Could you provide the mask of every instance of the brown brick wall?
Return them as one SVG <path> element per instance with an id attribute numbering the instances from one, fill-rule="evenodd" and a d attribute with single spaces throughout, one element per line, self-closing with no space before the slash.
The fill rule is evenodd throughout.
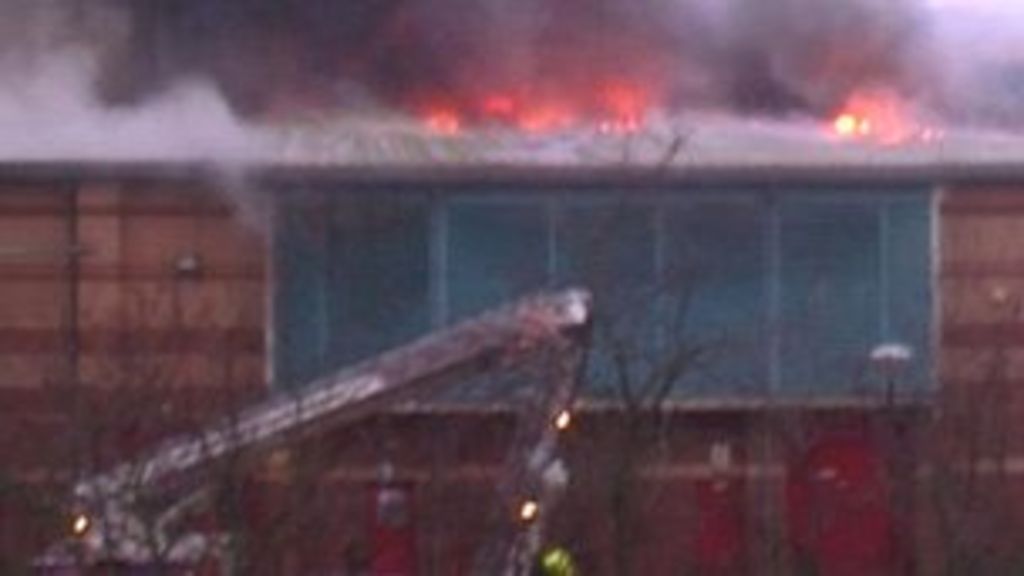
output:
<path id="1" fill-rule="evenodd" d="M 197 183 L 89 182 L 69 185 L 0 186 L 0 425 L 0 469 L 14 465 L 23 470 L 45 469 L 75 441 L 101 444 L 98 456 L 105 461 L 145 446 L 164 431 L 198 425 L 206 414 L 238 398 L 233 390 L 264 388 L 266 360 L 266 240 L 243 224 L 230 204 Z M 926 440 L 935 462 L 1012 457 L 1005 478 L 988 469 L 976 490 L 987 495 L 1002 490 L 1014 498 L 981 504 L 1009 512 L 1009 518 L 983 518 L 989 533 L 1008 533 L 1024 525 L 1024 511 L 1018 510 L 1024 456 L 1024 355 L 1024 188 L 947 190 L 941 206 L 940 262 L 942 417 L 939 427 Z M 486 488 L 507 449 L 508 423 L 474 422 L 465 430 L 443 435 L 437 421 L 397 418 L 396 460 L 410 469 L 426 473 L 440 466 L 487 469 L 481 489 L 473 478 L 458 480 L 474 486 L 434 486 L 421 477 L 420 490 L 452 490 L 447 497 L 418 501 L 436 531 L 423 534 L 424 560 L 464 556 L 475 534 L 463 526 L 475 522 L 490 496 Z M 709 443 L 729 439 L 738 459 L 772 435 L 779 453 L 787 452 L 786 434 L 799 436 L 790 422 L 779 426 L 739 419 L 693 427 L 673 423 L 667 470 L 699 469 L 706 464 Z M 694 533 L 693 479 L 672 477 L 650 491 L 656 536 L 650 542 L 665 549 L 647 555 L 686 561 L 688 534 Z M 373 427 L 336 439 L 339 482 L 365 488 L 386 452 Z M 600 544 L 603 511 L 589 499 L 604 487 L 594 484 L 567 501 L 569 524 L 556 528 L 561 534 L 583 534 L 603 555 L 612 544 Z M 920 488 L 919 525 L 932 526 L 941 522 L 920 520 L 942 512 L 932 505 L 960 496 L 959 485 L 934 487 L 933 475 Z M 612 440 L 603 439 L 579 454 L 578 481 L 607 478 L 597 469 Z M 75 400 L 92 426 L 69 428 L 68 393 L 71 384 L 97 392 Z M 363 514 L 366 496 L 348 488 L 346 500 L 335 512 L 339 518 Z M 950 546 L 949 536 L 924 530 L 922 552 L 929 559 Z M 180 274 L 174 265 L 184 255 L 197 255 L 202 267 L 198 274 Z M 339 539 L 365 539 L 354 520 L 335 531 Z M 140 390 L 174 391 L 171 404 Z M 75 267 L 67 264 L 68 249 L 82 248 Z M 785 466 L 786 455 L 773 454 L 769 465 Z M 668 568 L 648 567 L 648 573 L 672 573 Z M 359 470 L 370 476 L 354 480 L 346 478 Z M 462 514 L 466 524 L 443 520 Z"/>
<path id="2" fill-rule="evenodd" d="M 161 356 L 165 364 L 175 364 L 196 384 L 216 385 L 226 377 L 222 370 L 197 369 L 229 361 L 243 368 L 227 385 L 262 386 L 264 378 L 265 239 L 233 217 L 233 208 L 208 189 L 196 184 L 86 183 L 8 187 L 0 190 L 0 299 L 0 357 L 6 368 L 0 372 L 0 388 L 35 387 L 67 375 L 67 366 L 92 367 L 117 364 L 119 353 Z M 192 256 L 198 259 L 201 268 L 194 274 L 177 270 L 178 260 Z M 94 370 L 82 370 L 76 378 L 89 380 Z M 77 358 L 70 348 L 78 346 Z M 68 261 L 77 252 L 77 261 Z"/>
<path id="3" fill-rule="evenodd" d="M 0 185 L 0 558 L 21 563 L 39 550 L 35 543 L 53 541 L 62 513 L 51 505 L 67 495 L 66 483 L 75 468 L 95 469 L 146 448 L 171 431 L 194 430 L 228 406 L 265 389 L 265 244 L 263 236 L 242 224 L 233 206 L 208 188 L 196 182 L 90 181 L 56 181 L 24 185 Z M 192 255 L 201 263 L 197 273 L 181 273 L 175 265 L 181 257 Z M 18 514 L 9 506 L 20 501 Z M 45 495 L 57 489 L 55 501 Z"/>
<path id="4" fill-rule="evenodd" d="M 1024 237 L 1024 186 L 1019 187 L 979 188 L 964 187 L 947 190 L 943 199 L 941 213 L 941 274 L 939 287 L 942 304 L 942 374 L 947 385 L 976 384 L 993 378 L 996 370 L 1003 381 L 1020 381 L 1024 376 Z"/>

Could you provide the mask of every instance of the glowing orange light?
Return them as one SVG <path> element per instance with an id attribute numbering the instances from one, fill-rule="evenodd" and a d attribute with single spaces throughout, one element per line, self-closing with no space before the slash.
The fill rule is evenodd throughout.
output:
<path id="1" fill-rule="evenodd" d="M 446 135 L 454 135 L 459 133 L 461 129 L 461 122 L 460 118 L 455 112 L 448 110 L 435 110 L 427 113 L 424 120 L 428 128 L 439 134 Z"/>
<path id="2" fill-rule="evenodd" d="M 571 413 L 567 410 L 563 410 L 559 412 L 554 421 L 554 424 L 557 430 L 563 431 L 567 430 L 571 426 L 572 422 L 572 417 Z"/>
<path id="3" fill-rule="evenodd" d="M 539 504 L 534 500 L 530 499 L 522 503 L 519 510 L 519 517 L 522 522 L 531 522 L 536 519 L 539 513 Z"/>
<path id="4" fill-rule="evenodd" d="M 78 514 L 73 518 L 71 527 L 72 533 L 76 536 L 82 536 L 89 530 L 91 523 L 88 517 L 84 514 Z"/>
<path id="5" fill-rule="evenodd" d="M 896 145 L 910 141 L 933 142 L 941 137 L 941 133 L 923 124 L 919 116 L 896 94 L 886 91 L 862 91 L 854 94 L 848 99 L 840 114 L 835 117 L 832 123 L 832 130 L 838 136 L 845 139 L 862 139 L 885 145 Z"/>
<path id="6" fill-rule="evenodd" d="M 425 125 L 435 134 L 454 135 L 476 125 L 512 127 L 531 134 L 543 134 L 571 129 L 589 122 L 602 133 L 629 133 L 641 129 L 651 108 L 651 87 L 619 78 L 606 78 L 597 83 L 569 86 L 558 83 L 542 86 L 492 90 L 485 88 L 469 101 L 463 96 L 444 94 L 434 95 L 418 104 L 421 117 Z"/>
<path id="7" fill-rule="evenodd" d="M 634 132 L 641 127 L 650 105 L 648 96 L 642 88 L 628 83 L 620 82 L 611 82 L 602 87 L 599 98 L 600 105 L 611 118 L 599 123 L 599 130 L 604 133 L 625 132 Z"/>
<path id="8" fill-rule="evenodd" d="M 849 137 L 864 136 L 870 133 L 870 121 L 851 113 L 842 113 L 834 120 L 833 127 L 837 135 L 844 137 Z"/>
<path id="9" fill-rule="evenodd" d="M 574 123 L 574 116 L 568 107 L 552 104 L 544 104 L 523 111 L 518 120 L 519 127 L 526 132 L 535 133 L 541 133 L 550 132 L 567 128 Z"/>

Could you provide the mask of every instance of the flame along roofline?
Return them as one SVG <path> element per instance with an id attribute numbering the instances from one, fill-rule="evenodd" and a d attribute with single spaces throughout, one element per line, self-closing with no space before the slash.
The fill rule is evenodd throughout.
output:
<path id="1" fill-rule="evenodd" d="M 447 137 L 416 124 L 373 121 L 256 127 L 238 145 L 243 149 L 225 150 L 223 155 L 198 151 L 193 155 L 161 155 L 158 149 L 127 157 L 104 153 L 102 148 L 47 155 L 0 151 L 0 177 L 27 179 L 137 178 L 144 179 L 193 178 L 243 175 L 270 181 L 309 180 L 361 183 L 415 184 L 432 183 L 528 182 L 532 184 L 600 181 L 618 184 L 676 182 L 762 183 L 776 181 L 933 181 L 1024 180 L 1024 137 L 1010 133 L 959 129 L 928 129 L 928 137 L 886 143 L 869 136 L 851 138 L 835 135 L 832 126 L 814 122 L 692 118 L 688 120 L 660 119 L 633 133 L 611 135 L 580 129 L 538 135 L 499 129 L 468 130 Z"/>
<path id="2" fill-rule="evenodd" d="M 653 118 L 642 128 L 630 133 L 604 134 L 584 127 L 538 135 L 500 128 L 467 129 L 454 135 L 439 134 L 415 122 L 368 118 L 252 127 L 237 142 L 223 143 L 223 150 L 201 148 L 184 155 L 178 150 L 145 149 L 127 157 L 114 152 L 118 149 L 63 147 L 60 141 L 23 150 L 0 150 L 0 178 L 168 178 L 247 175 L 271 180 L 314 179 L 360 182 L 413 183 L 457 183 L 461 181 L 500 181 L 563 182 L 568 180 L 655 181 L 718 181 L 722 182 L 816 180 L 988 180 L 1024 179 L 1024 137 L 1007 131 L 929 127 L 924 134 L 908 133 L 900 141 L 887 141 L 871 134 L 853 137 L 836 134 L 831 124 L 804 120 L 764 120 L 699 116 Z"/>

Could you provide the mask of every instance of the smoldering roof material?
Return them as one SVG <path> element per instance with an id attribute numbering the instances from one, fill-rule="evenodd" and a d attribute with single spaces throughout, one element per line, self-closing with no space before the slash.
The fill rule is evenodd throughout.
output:
<path id="1" fill-rule="evenodd" d="M 0 153 L 0 170 L 6 177 L 51 180 L 56 177 L 157 178 L 233 173 L 308 181 L 322 179 L 355 183 L 400 181 L 409 183 L 484 181 L 538 182 L 571 180 L 638 185 L 666 178 L 699 181 L 749 182 L 906 180 L 911 182 L 1008 180 L 1018 182 L 1024 177 L 1024 138 L 995 133 L 956 131 L 930 142 L 915 141 L 893 146 L 831 138 L 820 125 L 698 119 L 691 123 L 685 121 L 656 123 L 640 133 L 610 136 L 581 129 L 536 137 L 513 131 L 469 131 L 454 137 L 438 136 L 414 122 L 325 122 L 312 126 L 287 126 L 260 132 L 260 141 L 244 155 L 225 161 L 200 150 L 192 156 L 165 156 L 161 150 L 142 150 L 132 155 L 93 149 L 87 154 L 12 156 Z"/>

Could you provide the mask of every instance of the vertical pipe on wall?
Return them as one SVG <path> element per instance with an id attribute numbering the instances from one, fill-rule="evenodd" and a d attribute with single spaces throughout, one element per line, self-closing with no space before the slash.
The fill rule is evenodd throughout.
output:
<path id="1" fill-rule="evenodd" d="M 268 389 L 273 389 L 276 383 L 278 348 L 277 332 L 278 312 L 275 305 L 279 286 L 277 278 L 280 225 L 280 196 L 272 193 L 267 200 L 266 204 L 269 208 L 268 212 L 264 214 L 267 233 L 264 239 L 265 243 L 263 249 L 265 266 L 263 268 L 263 309 L 264 321 L 263 338 L 265 349 L 263 367 L 264 383 Z"/>
<path id="2" fill-rule="evenodd" d="M 59 406 L 71 419 L 67 432 L 66 446 L 70 453 L 65 461 L 71 464 L 71 472 L 76 475 L 85 467 L 86 450 L 79 428 L 85 416 L 80 378 L 80 273 L 79 258 L 81 251 L 79 244 L 79 190 L 75 183 L 69 182 L 60 193 L 64 196 L 64 245 L 59 255 L 65 287 L 62 315 L 64 338 L 63 346 L 64 358 L 60 384 L 57 388 L 57 401 L 65 404 Z"/>
<path id="3" fill-rule="evenodd" d="M 64 314 L 65 334 L 65 376 L 69 384 L 77 383 L 79 372 L 80 339 L 79 320 L 80 296 L 79 259 L 80 255 L 79 236 L 79 193 L 76 185 L 72 183 L 64 190 L 65 202 L 65 246 L 62 254 L 63 270 L 66 286 Z"/>

